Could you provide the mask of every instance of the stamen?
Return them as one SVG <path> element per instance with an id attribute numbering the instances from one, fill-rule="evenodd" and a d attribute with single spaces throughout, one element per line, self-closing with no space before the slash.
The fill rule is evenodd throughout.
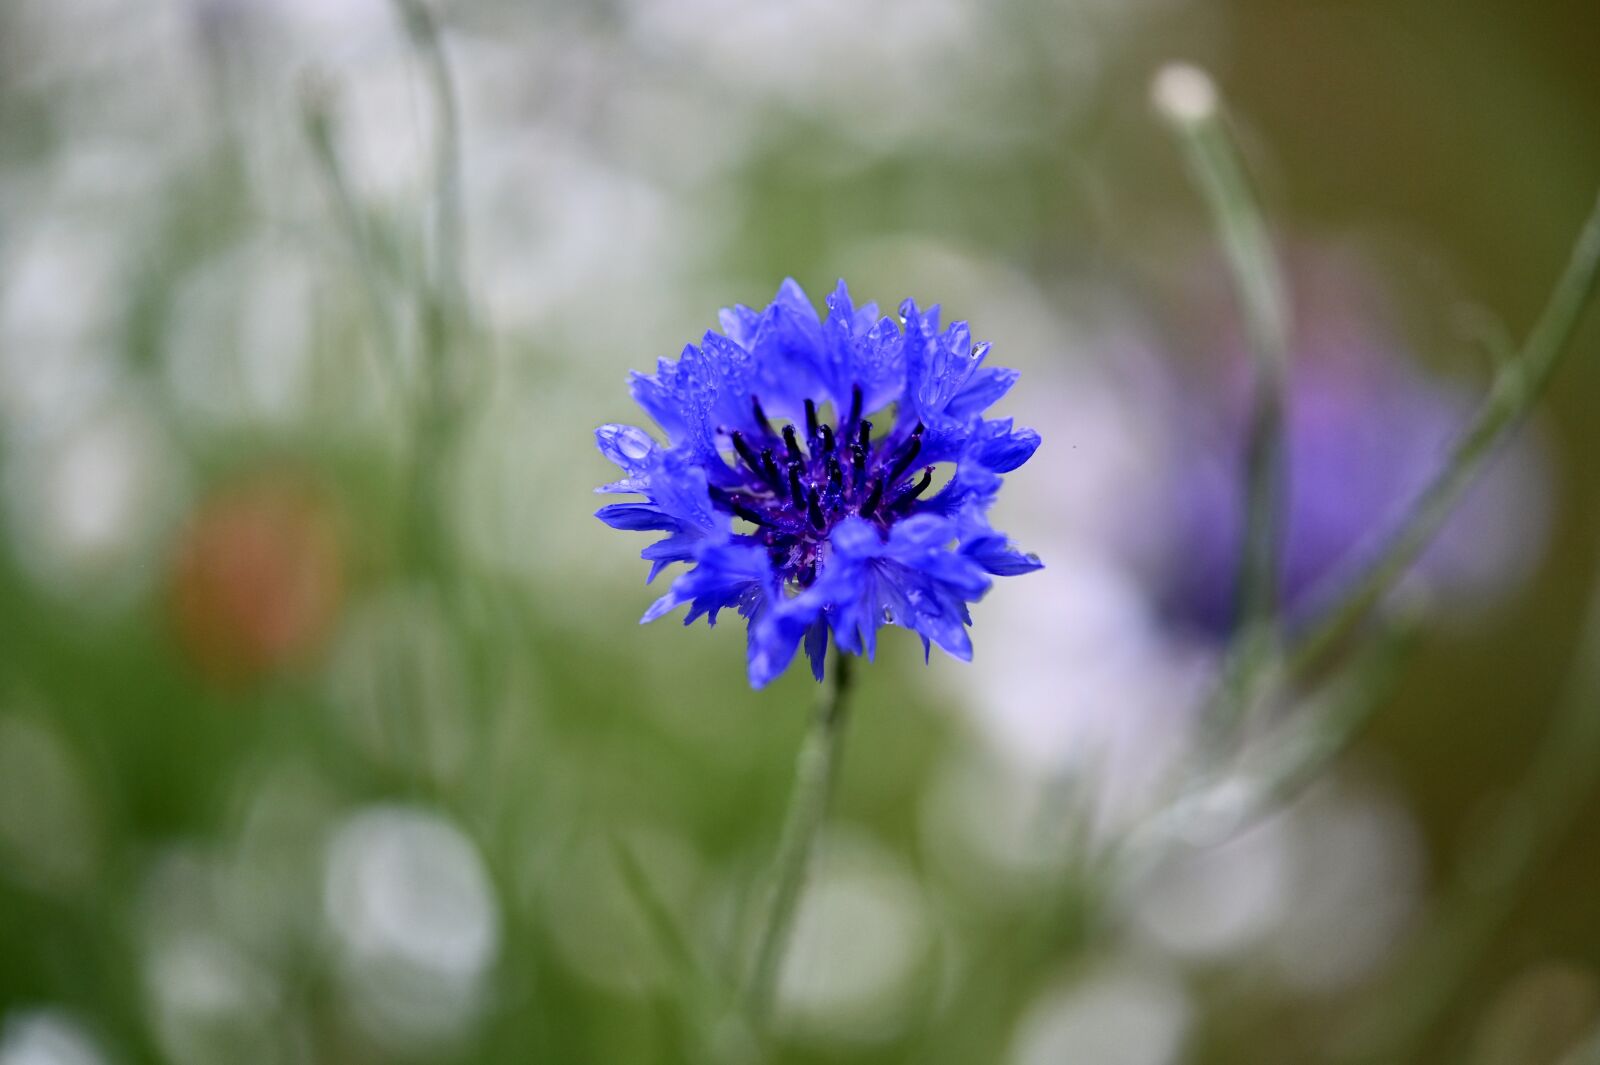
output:
<path id="1" fill-rule="evenodd" d="M 933 476 L 933 467 L 926 467 L 917 483 L 899 496 L 894 504 L 898 506 L 909 503 L 921 495 L 930 486 Z"/>
<path id="2" fill-rule="evenodd" d="M 751 472 L 759 478 L 763 476 L 760 460 L 741 432 L 735 431 L 731 435 L 734 448 Z"/>
<path id="3" fill-rule="evenodd" d="M 730 506 L 734 514 L 758 526 L 769 526 L 770 522 L 766 519 L 766 515 L 752 507 L 736 502 L 730 502 Z"/>
<path id="4" fill-rule="evenodd" d="M 769 437 L 776 434 L 757 397 L 753 396 L 751 400 L 752 404 L 753 414 L 758 424 Z"/>
<path id="5" fill-rule="evenodd" d="M 868 496 L 861 509 L 860 514 L 864 517 L 870 517 L 881 501 L 884 485 L 884 481 L 880 478 L 874 478 Z"/>
<path id="6" fill-rule="evenodd" d="M 754 501 L 746 497 L 733 494 L 715 486 L 708 486 L 708 493 L 712 500 L 725 506 L 735 515 L 760 526 L 770 526 L 765 514 L 751 506 Z"/>
<path id="7" fill-rule="evenodd" d="M 783 437 L 791 462 L 802 462 L 804 457 L 798 443 L 793 424 L 784 426 Z"/>
<path id="8" fill-rule="evenodd" d="M 752 412 L 766 438 L 758 441 L 756 429 L 728 432 L 740 461 L 760 482 L 746 480 L 738 491 L 711 487 L 711 497 L 718 507 L 762 528 L 757 537 L 774 554 L 774 565 L 789 569 L 802 584 L 816 579 L 816 563 L 804 559 L 814 553 L 831 520 L 851 511 L 885 526 L 909 514 L 915 501 L 932 486 L 933 466 L 925 466 L 915 484 L 903 480 L 922 452 L 925 427 L 919 421 L 908 435 L 892 427 L 875 443 L 872 422 L 861 418 L 864 396 L 860 386 L 854 386 L 847 418 L 836 426 L 820 419 L 817 401 L 805 399 L 804 446 L 799 437 L 803 426 L 797 421 L 775 430 L 757 398 L 751 397 Z"/>
<path id="9" fill-rule="evenodd" d="M 893 483 L 911 466 L 920 450 L 924 426 L 919 422 L 907 443 L 902 450 L 886 478 L 887 482 Z"/>

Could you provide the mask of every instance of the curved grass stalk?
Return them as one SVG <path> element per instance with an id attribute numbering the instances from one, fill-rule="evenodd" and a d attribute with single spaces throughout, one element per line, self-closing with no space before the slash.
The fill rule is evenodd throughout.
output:
<path id="1" fill-rule="evenodd" d="M 1196 179 L 1208 201 L 1240 295 L 1256 358 L 1257 386 L 1248 447 L 1249 493 L 1241 591 L 1241 623 L 1224 670 L 1223 682 L 1207 709 L 1208 729 L 1226 734 L 1251 705 L 1266 669 L 1276 657 L 1274 607 L 1277 555 L 1276 522 L 1282 498 L 1282 387 L 1287 364 L 1288 320 L 1282 285 L 1260 216 L 1222 118 L 1214 86 L 1204 72 L 1180 64 L 1163 70 L 1154 86 L 1157 104 L 1180 135 Z M 1337 583 L 1341 589 L 1288 651 L 1286 672 L 1293 675 L 1316 661 L 1394 586 L 1428 545 L 1500 443 L 1518 427 L 1545 392 L 1600 281 L 1600 204 L 1598 200 L 1579 234 L 1568 263 L 1537 323 L 1516 356 L 1502 366 L 1486 400 L 1443 466 L 1384 548 L 1352 578 L 1342 574 Z"/>
<path id="2" fill-rule="evenodd" d="M 1598 199 L 1577 238 L 1567 265 L 1539 319 L 1514 359 L 1502 367 L 1486 400 L 1455 445 L 1446 464 L 1429 485 L 1385 547 L 1352 578 L 1344 576 L 1338 582 L 1343 591 L 1317 617 L 1289 653 L 1289 672 L 1298 672 L 1318 660 L 1393 587 L 1431 541 L 1496 449 L 1526 418 L 1534 403 L 1543 395 L 1570 346 L 1571 339 L 1600 282 L 1600 203 Z"/>
<path id="3" fill-rule="evenodd" d="M 434 182 L 434 225 L 431 270 L 431 305 L 439 320 L 428 324 L 428 339 L 436 359 L 446 355 L 453 333 L 463 327 L 466 310 L 464 271 L 465 243 L 464 208 L 461 187 L 461 142 L 458 94 L 452 69 L 445 52 L 436 18 L 423 0 L 394 0 L 405 28 L 425 68 L 435 112 L 433 176 Z"/>
<path id="4" fill-rule="evenodd" d="M 1178 136 L 1192 177 L 1205 199 L 1237 293 L 1252 356 L 1253 386 L 1245 453 L 1246 498 L 1240 563 L 1238 626 L 1225 663 L 1223 683 L 1206 709 L 1206 727 L 1217 739 L 1230 734 L 1251 705 L 1262 674 L 1277 654 L 1281 526 L 1286 498 L 1285 426 L 1290 345 L 1290 312 L 1285 282 L 1260 208 L 1210 78 L 1197 68 L 1177 63 L 1162 70 L 1152 88 L 1156 105 Z"/>
<path id="5" fill-rule="evenodd" d="M 398 335 L 386 300 L 370 233 L 350 187 L 335 142 L 330 87 L 318 79 L 308 78 L 301 88 L 301 107 L 303 127 L 314 160 L 332 199 L 337 223 L 350 250 L 376 336 L 378 357 L 393 394 L 403 398 L 408 393 Z"/>

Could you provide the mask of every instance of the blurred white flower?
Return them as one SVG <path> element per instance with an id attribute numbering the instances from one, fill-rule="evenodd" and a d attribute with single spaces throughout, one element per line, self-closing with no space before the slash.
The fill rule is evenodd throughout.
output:
<path id="1" fill-rule="evenodd" d="M 192 845 L 171 845 L 158 852 L 146 870 L 139 898 L 138 927 L 141 945 L 143 990 L 156 1038 L 164 1055 L 177 1065 L 201 1065 L 224 1058 L 245 1065 L 265 1065 L 275 1061 L 275 1048 L 283 1043 L 282 990 L 277 972 L 259 955 L 248 949 L 228 924 L 221 901 L 234 871 L 211 850 Z"/>
<path id="2" fill-rule="evenodd" d="M 379 805 L 354 813 L 336 830 L 329 843 L 324 888 L 324 913 L 338 949 L 340 978 L 355 1015 L 372 1039 L 391 1050 L 452 1041 L 467 1033 L 480 1014 L 491 971 L 502 947 L 500 910 L 478 849 L 454 825 L 427 809 Z"/>
<path id="3" fill-rule="evenodd" d="M 1060 875 L 1073 854 L 1075 779 L 1066 773 L 1055 777 L 1017 770 L 1015 763 L 977 744 L 957 743 L 957 752 L 945 762 L 924 792 L 920 810 L 920 826 L 930 859 L 970 904 L 987 908 L 1040 904 L 1040 893 L 1054 888 L 1053 874 Z"/>
<path id="4" fill-rule="evenodd" d="M 1329 993 L 1348 987 L 1374 970 L 1404 938 L 1403 934 L 1420 906 L 1424 884 L 1424 850 L 1417 826 L 1400 797 L 1370 782 L 1336 780 L 1315 790 L 1290 812 L 1287 825 L 1292 836 L 1290 890 L 1293 903 L 1267 944 L 1277 971 L 1285 985 L 1305 993 Z"/>
<path id="5" fill-rule="evenodd" d="M 917 879 L 899 858 L 865 835 L 837 828 L 821 840 L 792 931 L 791 945 L 779 975 L 777 997 L 780 1020 L 799 1037 L 816 1042 L 869 1042 L 893 1037 L 907 1022 L 921 992 L 927 994 L 932 980 L 927 968 L 934 936 L 930 917 Z"/>
<path id="6" fill-rule="evenodd" d="M 1172 1065 L 1179 1061 L 1194 1012 L 1185 989 L 1173 976 L 1157 970 L 1120 963 L 1081 979 L 1065 981 L 1041 994 L 1026 1010 L 1014 1034 L 1009 1060 L 1012 1065 L 1060 1065 L 1064 1062 L 1081 1062 L 1096 1065 Z"/>
<path id="7" fill-rule="evenodd" d="M 309 1038 L 296 996 L 286 993 L 286 983 L 302 978 L 323 926 L 317 917 L 322 886 L 318 862 L 331 800 L 319 779 L 303 767 L 277 762 L 267 764 L 262 778 L 246 773 L 240 829 L 223 846 L 171 845 L 158 852 L 146 871 L 139 900 L 138 931 L 143 952 L 142 977 L 152 1028 L 163 1054 L 176 1065 L 206 1065 L 223 1060 L 240 1065 L 277 1065 L 300 1060 L 301 1044 Z"/>
<path id="8" fill-rule="evenodd" d="M 289 1035 L 279 1015 L 281 991 L 274 973 L 230 940 L 196 926 L 156 938 L 146 959 L 145 983 L 155 1032 L 165 1056 L 176 1065 L 206 1065 L 223 1059 L 238 1065 L 264 1065 L 285 1060 Z"/>
<path id="9" fill-rule="evenodd" d="M 883 120 L 895 112 L 902 128 L 951 100 L 954 81 L 970 87 L 965 79 L 948 77 L 952 66 L 975 57 L 980 13 L 976 6 L 956 0 L 870 0 L 865 4 L 839 0 L 810 0 L 778 5 L 750 5 L 731 0 L 697 0 L 668 4 L 645 2 L 631 4 L 632 30 L 644 51 L 670 50 L 687 52 L 687 65 L 711 72 L 730 88 L 765 93 L 782 100 L 864 123 L 871 114 Z M 896 26 L 896 33 L 827 32 L 827 27 Z"/>
<path id="10" fill-rule="evenodd" d="M 971 675 L 974 723 L 1002 754 L 1035 773 L 1082 767 L 1107 774 L 1108 803 L 1118 807 L 1168 762 L 1189 731 L 1188 711 L 1199 688 L 1196 666 L 1172 654 L 1153 627 L 1146 605 L 1126 573 L 1091 554 L 1068 554 L 1071 548 L 1062 543 L 1053 554 L 1040 545 L 1047 569 L 1033 576 L 1026 595 L 993 594 L 986 603 L 985 629 L 994 633 L 975 658 Z"/>
<path id="11" fill-rule="evenodd" d="M 122 249 L 105 227 L 90 219 L 53 216 L 21 228 L 0 249 L 0 417 L 9 433 L 36 436 L 56 430 L 107 398 L 116 380 L 106 337 L 112 325 L 108 318 L 120 278 Z"/>
<path id="12" fill-rule="evenodd" d="M 107 1060 L 94 1039 L 82 1024 L 66 1012 L 52 1009 L 11 1012 L 0 1025 L 0 1065 L 106 1065 Z"/>
<path id="13" fill-rule="evenodd" d="M 159 557 L 186 493 L 185 473 L 170 442 L 146 410 L 128 401 L 99 411 L 46 438 L 28 441 L 8 451 L 0 475 L 17 552 L 22 564 L 46 591 L 86 607 L 114 610 L 145 589 L 160 570 Z"/>
<path id="14" fill-rule="evenodd" d="M 867 151 L 879 151 L 929 133 L 969 147 L 1026 132 L 1043 114 L 1014 106 L 1019 84 L 1033 71 L 1029 59 L 1045 67 L 1062 86 L 1057 110 L 1083 104 L 1108 46 L 1137 21 L 1126 17 L 1143 5 L 1126 3 L 1102 9 L 1086 2 L 1051 5 L 1051 48 L 1037 55 L 1017 55 L 1013 41 L 1005 63 L 994 59 L 1006 45 L 1004 4 L 962 0 L 810 0 L 778 5 L 742 4 L 734 0 L 691 0 L 667 4 L 636 0 L 628 5 L 632 49 L 648 59 L 664 61 L 686 78 L 699 79 L 720 89 L 725 99 L 759 103 L 771 111 L 796 110 L 825 119 Z M 884 33 L 860 27 L 894 27 Z"/>
<path id="15" fill-rule="evenodd" d="M 204 94 L 192 90 L 204 78 L 191 34 L 190 0 L 153 0 L 135 5 L 118 0 L 78 0 L 66 4 L 45 0 L 18 0 L 14 16 L 19 35 L 30 47 L 8 52 L 8 75 L 13 64 L 18 84 L 51 95 L 55 119 L 76 138 L 112 129 L 133 143 L 142 138 L 158 150 L 191 143 L 192 135 L 202 127 Z M 129 84 L 138 84 L 138 92 L 127 91 Z"/>
<path id="16" fill-rule="evenodd" d="M 656 353 L 648 349 L 666 317 L 666 306 L 683 291 L 681 280 L 709 250 L 720 247 L 729 222 L 693 208 L 649 178 L 611 163 L 578 131 L 524 121 L 513 138 L 497 134 L 476 148 L 466 175 L 471 283 L 491 323 L 538 345 L 550 357 L 571 344 L 590 352 L 609 352 L 619 376 L 630 366 L 647 366 L 655 354 L 677 354 L 676 347 Z"/>
<path id="17" fill-rule="evenodd" d="M 1154 846 L 1148 866 L 1134 868 L 1118 896 L 1136 935 L 1148 945 L 1190 962 L 1237 962 L 1260 959 L 1270 966 L 1283 987 L 1304 994 L 1326 993 L 1345 988 L 1373 969 L 1399 940 L 1420 896 L 1421 851 L 1414 826 L 1401 803 L 1370 783 L 1332 779 L 1284 810 L 1259 812 L 1252 782 L 1236 777 L 1146 826 Z"/>
<path id="18" fill-rule="evenodd" d="M 1153 810 L 1190 743 L 1193 712 L 1211 672 L 1210 664 L 1167 642 L 1156 628 L 1149 607 L 1126 569 L 1102 556 L 1061 541 L 1042 543 L 1019 534 L 1018 542 L 1038 551 L 1047 565 L 1021 594 L 1000 587 L 982 605 L 987 638 L 970 668 L 957 674 L 971 697 L 962 704 L 979 738 L 1016 773 L 1044 782 L 1076 780 L 1074 801 L 1083 804 L 1092 839 L 1110 839 Z"/>
<path id="19" fill-rule="evenodd" d="M 1272 817 L 1212 845 L 1199 846 L 1177 841 L 1131 890 L 1127 903 L 1137 932 L 1150 943 L 1175 956 L 1191 960 L 1216 960 L 1261 943 L 1278 926 L 1295 900 L 1291 893 L 1291 830 L 1282 817 Z"/>
<path id="20" fill-rule="evenodd" d="M 1092 291 L 1077 292 L 1078 325 L 1068 327 L 1053 311 L 1014 306 L 1028 285 L 1009 283 L 981 265 L 946 256 L 943 272 L 953 272 L 975 305 L 958 309 L 988 338 L 987 320 L 1037 322 L 1011 344 L 1052 356 L 1023 366 L 1030 385 L 1004 401 L 1003 412 L 1041 430 L 1045 441 L 1031 461 L 1015 473 L 995 515 L 1018 544 L 1039 555 L 1046 565 L 1024 585 L 999 583 L 978 607 L 987 637 L 968 668 L 939 668 L 970 695 L 960 706 L 981 739 L 1010 770 L 1056 790 L 1071 778 L 1097 837 L 1114 834 L 1150 810 L 1161 784 L 1188 748 L 1193 712 L 1213 667 L 1208 660 L 1173 641 L 1161 623 L 1143 575 L 1151 537 L 1142 523 L 1156 488 L 1165 432 L 1150 398 L 1160 381 L 1153 373 L 1151 348 L 1117 302 Z"/>

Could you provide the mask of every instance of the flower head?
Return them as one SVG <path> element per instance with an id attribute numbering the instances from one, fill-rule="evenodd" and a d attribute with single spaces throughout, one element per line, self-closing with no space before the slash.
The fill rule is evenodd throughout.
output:
<path id="1" fill-rule="evenodd" d="M 876 305 L 855 306 L 841 281 L 820 318 L 797 283 L 788 279 L 764 312 L 738 306 L 721 314 L 723 333 L 709 332 L 675 361 L 661 359 L 654 375 L 634 374 L 632 396 L 666 434 L 665 445 L 638 427 L 612 424 L 597 429 L 598 447 L 625 475 L 599 491 L 642 495 L 646 501 L 606 505 L 596 515 L 614 528 L 667 533 L 641 553 L 652 564 L 647 582 L 673 561 L 692 565 L 643 616 L 649 622 L 687 603 L 687 623 L 731 607 L 748 619 L 750 681 L 759 688 L 785 670 L 802 642 L 819 680 L 829 637 L 846 653 L 873 655 L 879 626 L 904 626 L 961 659 L 971 659 L 968 604 L 985 594 L 990 574 L 1015 575 L 1039 568 L 1038 560 L 1015 550 L 985 517 L 1005 474 L 1026 462 L 1040 443 L 1036 433 L 982 415 L 1015 384 L 1016 371 L 984 366 L 989 344 L 974 344 L 965 321 L 939 328 L 939 309 L 902 303 L 899 321 L 879 316 Z M 940 467 L 954 468 L 941 488 L 930 491 Z"/>

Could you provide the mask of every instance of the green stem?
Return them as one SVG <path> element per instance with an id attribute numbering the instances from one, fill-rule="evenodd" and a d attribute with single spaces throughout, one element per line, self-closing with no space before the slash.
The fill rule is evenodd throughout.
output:
<path id="1" fill-rule="evenodd" d="M 851 679 L 850 657 L 841 652 L 835 656 L 831 682 L 824 690 L 797 762 L 795 786 L 779 845 L 774 881 L 744 999 L 751 1022 L 758 1030 L 765 1027 L 818 834 L 830 803 L 842 749 Z"/>
<path id="2" fill-rule="evenodd" d="M 1276 608 L 1280 542 L 1278 527 L 1284 500 L 1284 430 L 1289 343 L 1287 302 L 1284 285 L 1259 206 L 1253 197 L 1239 155 L 1220 117 L 1179 126 L 1193 175 L 1205 194 L 1238 293 L 1253 357 L 1254 383 L 1246 446 L 1246 513 L 1240 572 L 1241 627 L 1246 631 L 1269 627 Z"/>
<path id="3" fill-rule="evenodd" d="M 1175 65 L 1161 72 L 1156 85 L 1156 101 L 1179 137 L 1191 175 L 1207 203 L 1238 297 L 1253 360 L 1253 390 L 1245 449 L 1246 500 L 1239 572 L 1239 622 L 1220 691 L 1207 712 L 1213 728 L 1226 734 L 1248 708 L 1263 669 L 1275 656 L 1282 517 L 1286 498 L 1285 425 L 1290 340 L 1289 303 L 1284 282 L 1263 215 L 1209 78 L 1196 68 Z"/>
<path id="4" fill-rule="evenodd" d="M 1323 775 L 1323 771 L 1346 751 L 1393 690 L 1402 666 L 1415 643 L 1419 618 L 1408 612 L 1402 617 L 1386 621 L 1360 651 L 1319 711 L 1288 726 L 1293 737 L 1288 748 L 1274 753 L 1261 780 L 1262 797 L 1259 805 L 1262 810 L 1283 809 L 1292 803 Z"/>
<path id="5" fill-rule="evenodd" d="M 1309 628 L 1290 654 L 1290 672 L 1297 672 L 1315 662 L 1393 586 L 1429 544 L 1498 445 L 1524 420 L 1534 403 L 1542 396 L 1566 352 L 1581 318 L 1600 281 L 1600 204 L 1598 200 L 1578 237 L 1567 266 L 1541 316 L 1516 358 L 1501 369 L 1489 395 L 1471 424 L 1457 442 L 1444 468 L 1433 480 L 1383 550 L 1351 580 L 1339 582 L 1346 590 Z"/>
<path id="6" fill-rule="evenodd" d="M 407 390 L 397 336 L 384 294 L 366 225 L 349 185 L 334 140 L 331 87 L 324 82 L 308 80 L 302 88 L 302 114 L 306 135 L 315 161 L 331 196 L 338 224 L 351 251 L 376 336 L 376 346 L 381 367 L 390 384 L 393 394 L 406 395 Z"/>
<path id="7" fill-rule="evenodd" d="M 1534 760 L 1461 871 L 1438 913 L 1395 976 L 1396 993 L 1385 995 L 1351 1041 L 1347 1060 L 1388 1064 L 1416 1060 L 1416 1048 L 1447 1009 L 1517 902 L 1519 887 L 1526 876 L 1551 855 L 1600 780 L 1600 585 L 1597 581 L 1576 653 L 1572 676 Z"/>
<path id="8" fill-rule="evenodd" d="M 400 16 L 426 70 L 433 99 L 437 125 L 434 144 L 434 242 L 432 268 L 432 281 L 436 296 L 450 324 L 459 325 L 454 319 L 464 312 L 464 210 L 461 191 L 461 146 L 458 96 L 452 69 L 444 50 L 438 23 L 424 0 L 395 0 Z"/>
<path id="9" fill-rule="evenodd" d="M 417 396 L 411 493 L 418 559 L 423 566 L 446 569 L 451 555 L 449 524 L 445 519 L 447 482 L 468 391 L 470 366 L 466 359 L 467 309 L 463 275 L 464 211 L 461 194 L 461 153 L 458 96 L 453 74 L 435 15 L 425 0 L 394 0 L 396 9 L 426 74 L 436 117 L 433 148 L 433 234 L 425 281 L 418 294 L 423 378 Z"/>
<path id="10" fill-rule="evenodd" d="M 1417 618 L 1409 614 L 1387 623 L 1346 668 L 1319 707 L 1282 726 L 1289 735 L 1241 766 L 1201 766 L 1180 792 L 1170 797 L 1160 812 L 1117 838 L 1099 860 L 1097 876 L 1102 883 L 1125 883 L 1136 879 L 1174 846 L 1175 834 L 1192 830 L 1192 801 L 1229 781 L 1246 781 L 1251 788 L 1242 803 L 1232 804 L 1206 831 L 1232 838 L 1296 801 L 1350 745 L 1390 692 L 1416 637 Z"/>

